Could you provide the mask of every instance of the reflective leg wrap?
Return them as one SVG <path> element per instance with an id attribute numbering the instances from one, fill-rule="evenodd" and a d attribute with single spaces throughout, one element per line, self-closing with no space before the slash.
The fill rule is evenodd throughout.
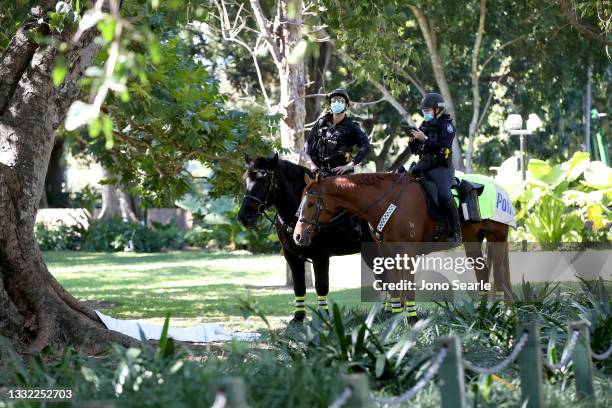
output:
<path id="1" fill-rule="evenodd" d="M 295 312 L 305 312 L 305 296 L 295 296 Z"/>
<path id="2" fill-rule="evenodd" d="M 392 314 L 393 313 L 398 313 L 402 312 L 403 308 L 402 309 L 401 299 L 398 297 L 394 298 L 393 296 L 391 299 Z"/>
<path id="3" fill-rule="evenodd" d="M 405 307 L 406 315 L 410 317 L 415 317 L 417 316 L 416 307 L 416 302 L 414 301 L 405 301 Z"/>
<path id="4" fill-rule="evenodd" d="M 504 295 L 505 295 L 504 291 L 496 291 L 495 294 L 495 299 L 496 301 L 501 300 L 503 301 L 504 299 Z"/>
<path id="5" fill-rule="evenodd" d="M 328 309 L 327 296 L 318 296 L 318 305 L 320 309 L 325 310 L 327 311 Z"/>
<path id="6" fill-rule="evenodd" d="M 391 312 L 392 310 L 392 303 L 389 301 L 388 301 L 383 302 L 383 303 L 385 307 L 384 308 L 385 312 Z"/>

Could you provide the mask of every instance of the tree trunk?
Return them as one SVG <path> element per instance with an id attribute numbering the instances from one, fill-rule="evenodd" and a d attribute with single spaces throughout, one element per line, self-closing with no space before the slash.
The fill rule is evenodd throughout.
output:
<path id="1" fill-rule="evenodd" d="M 63 193 L 65 180 L 65 167 L 63 162 L 64 146 L 64 138 L 56 138 L 51 154 L 45 178 L 45 187 L 43 193 L 43 198 L 48 203 L 47 206 L 54 207 L 65 207 L 68 203 L 61 199 L 61 194 Z"/>
<path id="2" fill-rule="evenodd" d="M 295 163 L 303 162 L 304 131 L 305 115 L 305 69 L 303 60 L 292 62 L 290 59 L 291 53 L 295 48 L 302 38 L 302 0 L 279 0 L 277 4 L 277 13 L 276 18 L 279 23 L 279 40 L 280 62 L 278 66 L 280 86 L 280 94 L 279 111 L 283 116 L 280 128 L 282 147 L 289 149 L 288 159 Z"/>
<path id="3" fill-rule="evenodd" d="M 118 185 L 111 184 L 107 184 L 102 186 L 102 207 L 97 219 L 101 219 L 115 217 L 119 217 L 125 222 L 138 222 L 140 213 L 136 202 L 137 200 L 131 195 L 121 189 Z M 103 169 L 104 178 L 110 177 L 107 169 Z"/>
<path id="4" fill-rule="evenodd" d="M 24 23 L 6 49 L 0 63 L 0 220 L 0 334 L 10 338 L 19 349 L 40 350 L 47 344 L 79 343 L 94 348 L 102 342 L 111 340 L 126 344 L 134 343 L 127 337 L 107 330 L 94 312 L 66 292 L 49 272 L 43 260 L 34 236 L 34 222 L 52 149 L 55 141 L 54 133 L 63 120 L 68 107 L 78 97 L 80 89 L 79 82 L 86 68 L 93 62 L 98 46 L 94 41 L 96 30 L 90 30 L 64 54 L 69 69 L 62 85 L 55 87 L 50 76 L 58 53 L 54 46 L 38 46 L 33 39 L 32 33 L 48 34 L 48 24 L 44 21 L 47 12 L 38 6 L 29 20 Z M 53 34 L 55 42 L 69 41 L 71 33 Z M 51 8 L 56 2 L 48 2 Z"/>
<path id="5" fill-rule="evenodd" d="M 480 109 L 480 95 L 479 82 L 480 76 L 479 72 L 478 59 L 480 48 L 484 34 L 484 28 L 486 13 L 486 0 L 480 0 L 480 10 L 479 21 L 474 46 L 472 50 L 471 69 L 472 99 L 472 116 L 468 130 L 468 140 L 465 158 L 465 168 L 467 173 L 472 173 L 472 167 L 471 163 L 473 151 L 473 144 L 475 135 L 478 128 Z"/>
<path id="6" fill-rule="evenodd" d="M 458 119 L 455 113 L 454 105 L 448 82 L 446 78 L 443 65 L 438 52 L 435 24 L 432 20 L 427 18 L 419 7 L 415 6 L 409 6 L 416 18 L 429 52 L 433 73 L 440 92 L 445 101 L 447 111 L 454 119 L 457 130 L 459 129 L 458 123 Z M 453 164 L 455 169 L 464 171 L 464 164 L 461 155 L 461 149 L 457 136 L 453 141 Z"/>
<path id="7" fill-rule="evenodd" d="M 309 56 L 306 66 L 307 72 L 306 71 L 308 85 L 305 90 L 306 94 L 316 94 L 325 93 L 325 76 L 331 57 L 332 46 L 331 42 L 322 42 L 318 44 L 318 55 Z M 305 122 L 310 123 L 315 121 L 321 112 L 322 95 L 305 99 L 305 107 L 306 111 Z"/>
<path id="8" fill-rule="evenodd" d="M 291 61 L 291 54 L 302 38 L 302 22 L 303 4 L 302 0 L 278 0 L 276 4 L 276 12 L 273 25 L 265 16 L 258 0 L 251 0 L 251 6 L 259 30 L 266 43 L 276 66 L 279 76 L 280 100 L 277 109 L 283 116 L 280 126 L 281 142 L 282 147 L 288 149 L 288 153 L 284 158 L 295 163 L 304 164 L 303 148 L 304 144 L 304 128 L 306 111 L 305 98 L 305 69 L 303 60 Z M 287 286 L 292 284 L 290 271 L 287 264 Z M 312 281 L 311 268 L 306 269 L 307 280 Z M 275 31 L 269 30 L 272 25 Z"/>

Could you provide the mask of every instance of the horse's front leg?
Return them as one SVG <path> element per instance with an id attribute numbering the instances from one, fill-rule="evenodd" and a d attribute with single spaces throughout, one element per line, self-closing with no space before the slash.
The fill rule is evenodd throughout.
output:
<path id="1" fill-rule="evenodd" d="M 328 313 L 328 307 L 327 298 L 329 291 L 329 256 L 325 255 L 313 259 L 313 265 L 315 280 L 315 287 L 318 298 L 318 306 L 322 313 Z"/>
<path id="2" fill-rule="evenodd" d="M 304 260 L 301 259 L 296 255 L 284 250 L 284 256 L 290 268 L 292 274 L 295 299 L 295 304 L 293 322 L 302 322 L 305 318 L 306 314 L 305 309 L 305 297 L 306 293 L 305 270 Z"/>

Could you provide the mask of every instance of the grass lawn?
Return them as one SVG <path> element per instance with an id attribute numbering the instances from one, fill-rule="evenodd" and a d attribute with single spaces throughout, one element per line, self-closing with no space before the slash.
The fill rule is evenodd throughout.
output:
<path id="1" fill-rule="evenodd" d="M 96 301 L 92 306 L 115 318 L 144 320 L 161 323 L 167 313 L 171 314 L 173 325 L 185 326 L 206 322 L 224 322 L 233 330 L 253 330 L 265 326 L 257 316 L 244 320 L 238 307 L 240 297 L 252 296 L 257 301 L 274 326 L 279 326 L 291 318 L 293 311 L 293 293 L 291 288 L 284 287 L 285 273 L 284 259 L 279 255 L 259 255 L 200 252 L 180 252 L 149 254 L 123 253 L 88 253 L 68 252 L 44 252 L 44 258 L 51 272 L 69 292 L 81 300 Z M 355 269 L 354 259 L 347 257 L 338 257 L 333 260 L 331 268 L 332 280 L 330 298 L 344 305 L 353 306 L 360 304 L 359 269 Z M 307 304 L 314 306 L 316 302 L 315 289 L 308 289 Z M 351 275 L 349 284 L 344 284 L 341 275 Z"/>

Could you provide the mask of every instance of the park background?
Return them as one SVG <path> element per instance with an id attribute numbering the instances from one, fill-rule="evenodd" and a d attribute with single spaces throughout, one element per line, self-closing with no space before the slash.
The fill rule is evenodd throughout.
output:
<path id="1" fill-rule="evenodd" d="M 609 166 L 610 144 L 610 10 L 603 1 L 342 1 L 125 1 L 119 10 L 92 11 L 87 1 L 52 1 L 43 13 L 48 32 L 33 39 L 36 43 L 55 50 L 47 73 L 49 89 L 58 90 L 74 78 L 70 39 L 89 25 L 97 33 L 100 50 L 79 83 L 79 95 L 67 104 L 48 150 L 49 163 L 44 166 L 44 190 L 37 202 L 36 240 L 48 269 L 69 292 L 89 306 L 116 317 L 161 322 L 170 314 L 175 325 L 220 321 L 235 329 L 263 330 L 267 322 L 244 314 L 263 315 L 274 330 L 285 327 L 292 310 L 292 291 L 277 239 L 264 219 L 257 230 L 245 230 L 236 219 L 243 192 L 244 154 L 269 156 L 278 151 L 284 157 L 301 164 L 304 136 L 326 105 L 326 93 L 337 87 L 347 88 L 352 100 L 349 114 L 361 123 L 374 147 L 360 171 L 391 171 L 414 160 L 406 144 L 405 126 L 420 123 L 419 102 L 425 91 L 440 91 L 458 128 L 453 158 L 456 170 L 491 175 L 509 191 L 517 210 L 518 228 L 510 233 L 512 242 L 610 244 L 612 173 Z M 331 299 L 348 308 L 348 315 L 365 316 L 359 297 L 359 257 L 337 257 L 331 263 Z M 2 2 L 0 14 L 0 49 L 7 51 L 18 30 L 24 27 L 35 1 Z M 519 113 L 526 122 L 536 114 L 541 121 L 526 138 L 525 181 L 520 166 L 520 140 L 504 127 L 509 114 Z M 568 295 L 545 287 L 535 293 L 522 287 L 522 301 L 545 301 L 541 312 L 549 317 L 558 312 L 559 323 L 573 313 L 555 309 Z M 503 383 L 490 384 L 490 377 L 474 381 L 473 398 L 492 404 L 508 402 Z M 601 345 L 606 342 L 605 328 L 610 326 L 609 299 L 597 315 Z M 395 361 L 404 381 L 412 379 L 418 368 L 402 362 L 403 356 Z M 371 366 L 383 387 L 400 387 L 403 380 L 386 384 L 393 374 Z M 484 359 L 491 359 L 509 345 L 510 331 L 498 337 L 499 347 Z M 560 402 L 572 399 L 561 385 L 551 392 Z M 491 305 L 489 323 L 494 326 L 505 314 Z M 450 318 L 449 326 L 465 324 L 469 333 L 471 315 L 466 310 L 461 323 Z M 552 378 L 559 385 L 568 373 Z M 492 329 L 483 322 L 482 333 Z"/>

